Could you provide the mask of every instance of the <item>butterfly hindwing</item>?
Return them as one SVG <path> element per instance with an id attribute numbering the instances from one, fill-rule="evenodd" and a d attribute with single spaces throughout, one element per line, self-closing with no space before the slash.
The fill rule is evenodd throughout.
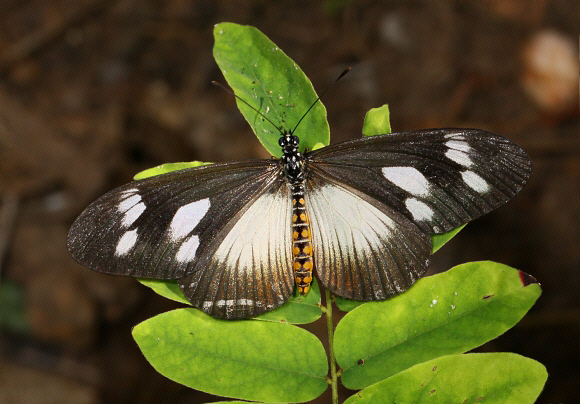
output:
<path id="1" fill-rule="evenodd" d="M 338 184 L 314 168 L 306 184 L 305 198 L 307 210 L 310 216 L 315 267 L 321 282 L 334 293 L 342 297 L 359 300 L 382 300 L 406 290 L 425 272 L 428 264 L 431 246 L 431 239 L 413 223 L 403 215 L 398 213 L 388 206 L 381 203 L 344 184 Z"/>
<path id="2" fill-rule="evenodd" d="M 427 233 L 442 233 L 474 219 L 507 202 L 523 187 L 531 173 L 531 161 L 525 152 L 517 145 L 502 137 L 482 130 L 462 129 L 435 129 L 404 132 L 364 138 L 332 145 L 309 153 L 307 157 L 309 165 L 314 166 L 339 183 L 344 183 L 404 214 Z"/>
<path id="3" fill-rule="evenodd" d="M 80 263 L 98 272 L 161 279 L 179 279 L 186 296 L 193 304 L 218 317 L 229 317 L 225 310 L 216 310 L 222 300 L 230 314 L 241 313 L 246 317 L 281 304 L 291 293 L 293 284 L 290 254 L 290 198 L 277 160 L 249 160 L 187 169 L 133 182 L 109 192 L 90 205 L 77 219 L 70 230 L 67 245 L 73 257 Z M 255 268 L 249 264 L 248 259 L 260 265 Z M 208 307 L 209 302 L 216 302 L 215 307 Z M 191 287 L 195 281 L 199 287 Z"/>
<path id="4" fill-rule="evenodd" d="M 179 280 L 179 285 L 192 304 L 214 317 L 241 318 L 252 316 L 274 309 L 286 301 L 293 291 L 294 283 L 292 264 L 291 214 L 292 210 L 290 189 L 284 181 L 274 181 L 254 201 L 236 215 L 204 250 L 194 272 Z"/>

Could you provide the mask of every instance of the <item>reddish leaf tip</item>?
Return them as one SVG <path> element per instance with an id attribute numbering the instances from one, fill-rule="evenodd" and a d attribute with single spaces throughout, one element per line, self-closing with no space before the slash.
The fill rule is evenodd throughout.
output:
<path id="1" fill-rule="evenodd" d="M 520 270 L 519 269 L 519 274 L 520 280 L 522 283 L 524 287 L 534 283 L 540 284 L 539 283 L 536 278 Z"/>

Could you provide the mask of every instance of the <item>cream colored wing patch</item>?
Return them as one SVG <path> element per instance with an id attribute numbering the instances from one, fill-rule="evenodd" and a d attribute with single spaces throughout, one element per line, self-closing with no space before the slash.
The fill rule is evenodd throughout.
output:
<path id="1" fill-rule="evenodd" d="M 306 208 L 310 215 L 315 269 L 322 283 L 333 292 L 343 297 L 359 300 L 382 300 L 407 290 L 426 270 L 430 253 L 431 240 L 410 221 L 400 214 L 354 190 L 323 180 L 318 176 L 312 176 L 316 178 L 309 181 L 305 193 Z"/>
<path id="2" fill-rule="evenodd" d="M 210 247 L 197 264 L 192 274 L 178 281 L 184 293 L 193 304 L 212 316 L 230 318 L 242 318 L 256 315 L 274 308 L 284 303 L 293 291 L 294 283 L 292 268 L 292 243 L 291 232 L 292 216 L 291 193 L 289 188 L 284 182 L 277 182 L 268 190 L 258 196 L 244 211 L 237 214 L 231 222 L 215 239 L 222 241 L 217 245 Z"/>

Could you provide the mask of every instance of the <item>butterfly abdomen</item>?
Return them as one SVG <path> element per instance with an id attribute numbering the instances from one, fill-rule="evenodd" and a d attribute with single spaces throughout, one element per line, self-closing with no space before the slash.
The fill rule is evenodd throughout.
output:
<path id="1" fill-rule="evenodd" d="M 313 262 L 311 233 L 308 216 L 305 205 L 304 194 L 304 184 L 295 184 L 292 188 L 292 193 L 293 215 L 292 219 L 293 259 L 293 266 L 296 285 L 300 294 L 306 294 L 309 290 L 312 279 Z"/>

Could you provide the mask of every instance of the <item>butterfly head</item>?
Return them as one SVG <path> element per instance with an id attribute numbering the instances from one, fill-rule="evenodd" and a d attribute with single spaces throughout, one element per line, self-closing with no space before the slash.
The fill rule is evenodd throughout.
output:
<path id="1" fill-rule="evenodd" d="M 293 183 L 303 181 L 303 156 L 298 150 L 299 138 L 290 132 L 284 132 L 279 140 L 279 144 L 282 148 L 283 152 L 281 159 L 287 178 Z"/>
<path id="2" fill-rule="evenodd" d="M 284 154 L 296 152 L 299 144 L 299 137 L 294 135 L 290 132 L 286 132 L 285 130 L 282 134 L 279 140 L 279 145 L 282 147 Z"/>

